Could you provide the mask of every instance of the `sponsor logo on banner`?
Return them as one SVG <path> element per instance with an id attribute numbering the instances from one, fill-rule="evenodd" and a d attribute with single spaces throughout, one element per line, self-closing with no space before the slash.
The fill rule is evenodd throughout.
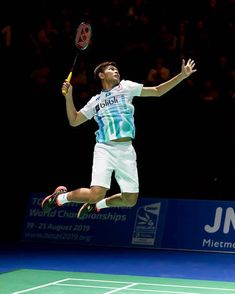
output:
<path id="1" fill-rule="evenodd" d="M 149 205 L 145 205 L 138 208 L 136 215 L 135 223 L 134 228 L 132 239 L 132 244 L 145 245 L 154 245 L 156 237 L 158 224 L 159 217 L 161 204 L 159 201 L 158 203 L 154 203 Z"/>
<path id="2" fill-rule="evenodd" d="M 235 227 L 235 213 L 233 208 L 231 207 L 224 208 L 220 207 L 217 207 L 215 211 L 213 223 L 212 225 L 208 224 L 207 223 L 204 227 L 205 232 L 218 238 L 214 239 L 216 238 L 204 238 L 202 242 L 202 247 L 224 249 L 230 248 L 231 249 L 235 249 L 235 241 L 233 240 L 222 240 L 224 235 L 225 236 L 229 234 L 230 232 L 232 236 L 234 235 Z"/>

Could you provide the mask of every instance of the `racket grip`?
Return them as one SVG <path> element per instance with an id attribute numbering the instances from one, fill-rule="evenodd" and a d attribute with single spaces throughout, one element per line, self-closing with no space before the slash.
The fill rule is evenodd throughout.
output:
<path id="1" fill-rule="evenodd" d="M 71 71 L 68 76 L 66 80 L 68 82 L 70 82 L 72 77 L 72 71 Z M 66 89 L 62 89 L 62 94 L 65 95 L 67 94 L 67 90 Z"/>

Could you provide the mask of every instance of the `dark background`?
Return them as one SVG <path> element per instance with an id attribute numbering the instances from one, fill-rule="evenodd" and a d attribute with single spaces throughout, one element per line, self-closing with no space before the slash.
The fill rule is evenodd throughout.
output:
<path id="1" fill-rule="evenodd" d="M 82 21 L 90 21 L 93 31 L 92 43 L 87 49 L 79 54 L 79 61 L 74 71 L 73 80 L 75 102 L 78 108 L 83 106 L 94 93 L 93 70 L 99 61 L 112 60 L 117 61 L 122 78 L 148 84 L 147 76 L 149 69 L 154 67 L 156 57 L 160 56 L 170 72 L 170 77 L 179 72 L 182 58 L 194 58 L 198 71 L 171 91 L 159 98 L 134 98 L 136 130 L 136 138 L 133 143 L 137 151 L 140 183 L 140 196 L 145 197 L 229 200 L 233 201 L 235 196 L 234 182 L 235 178 L 235 92 L 234 41 L 235 37 L 234 24 L 234 0 L 214 1 L 189 1 L 187 5 L 180 1 L 113 1 L 95 3 L 72 1 L 65 4 L 52 5 L 45 2 L 35 2 L 30 5 L 18 5 L 13 9 L 8 3 L 1 12 L 1 63 L 2 81 L 1 86 L 2 108 L 2 212 L 1 216 L 2 230 L 1 239 L 19 240 L 21 227 L 30 191 L 50 193 L 59 185 L 66 185 L 69 190 L 84 186 L 89 186 L 96 126 L 95 122 L 91 121 L 77 128 L 70 127 L 66 118 L 64 98 L 61 94 L 61 87 L 70 70 L 76 51 L 74 44 L 74 37 L 77 25 Z M 114 182 L 109 194 L 118 189 Z M 184 33 L 180 32 L 180 26 L 183 22 L 185 28 Z M 160 76 L 156 82 L 164 82 Z"/>

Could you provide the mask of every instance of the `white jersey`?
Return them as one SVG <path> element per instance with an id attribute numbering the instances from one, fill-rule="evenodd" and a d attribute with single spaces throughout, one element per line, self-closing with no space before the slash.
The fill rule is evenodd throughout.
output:
<path id="1" fill-rule="evenodd" d="M 143 86 L 143 84 L 138 83 L 127 80 L 123 80 L 116 86 L 108 91 L 101 91 L 101 93 L 96 95 L 92 97 L 89 101 L 81 110 L 82 114 L 86 116 L 89 120 L 90 119 L 94 118 L 98 125 L 99 129 L 95 132 L 96 136 L 96 142 L 107 142 L 112 140 L 127 137 L 135 138 L 134 109 L 132 102 L 134 96 L 140 96 Z"/>

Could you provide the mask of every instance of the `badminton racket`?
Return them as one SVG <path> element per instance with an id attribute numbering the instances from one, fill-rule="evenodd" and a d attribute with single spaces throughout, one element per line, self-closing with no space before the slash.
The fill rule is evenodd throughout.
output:
<path id="1" fill-rule="evenodd" d="M 71 78 L 72 78 L 73 70 L 78 58 L 79 52 L 79 51 L 84 50 L 87 48 L 90 42 L 92 30 L 90 24 L 85 22 L 82 22 L 77 28 L 76 32 L 75 41 L 75 45 L 78 50 L 73 63 L 72 67 L 66 80 L 66 81 L 70 82 Z M 62 93 L 64 96 L 67 92 L 66 89 L 62 89 Z"/>

